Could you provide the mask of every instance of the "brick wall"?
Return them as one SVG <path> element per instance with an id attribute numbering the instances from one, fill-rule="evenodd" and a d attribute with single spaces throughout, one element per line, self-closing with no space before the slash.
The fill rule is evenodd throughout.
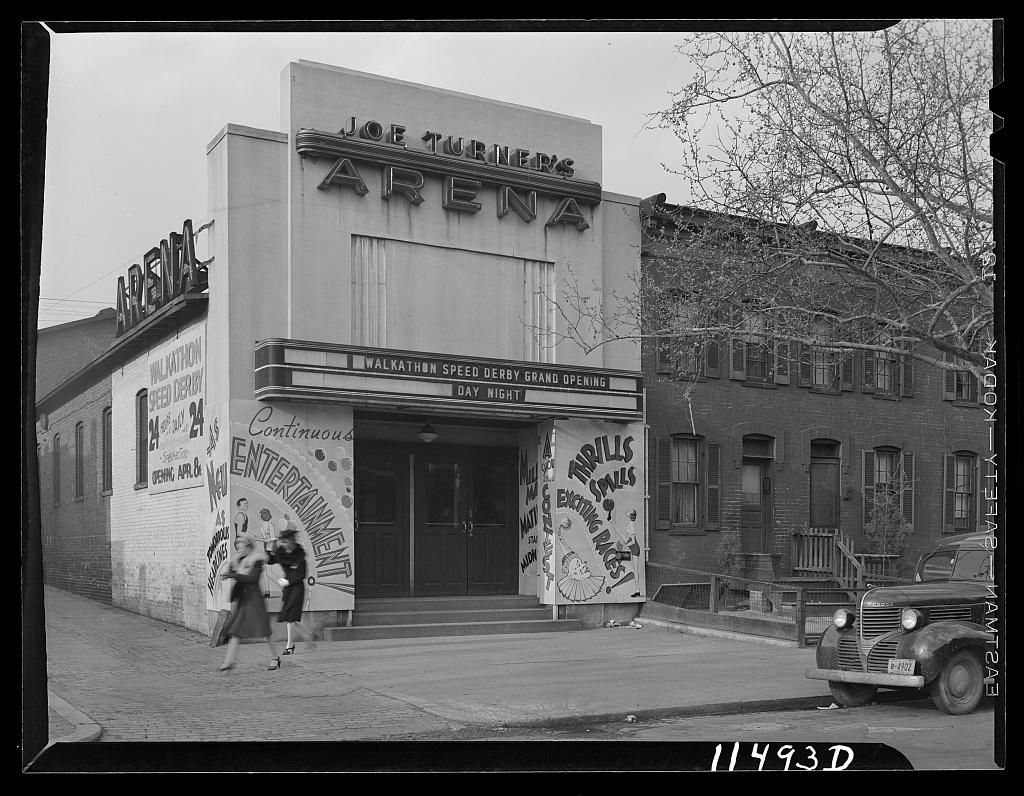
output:
<path id="1" fill-rule="evenodd" d="M 709 378 L 696 386 L 692 399 L 693 424 L 697 434 L 722 445 L 722 529 L 739 524 L 742 439 L 744 434 L 765 434 L 776 438 L 776 457 L 773 463 L 774 551 L 783 555 L 783 568 L 789 565 L 791 531 L 808 526 L 810 497 L 810 439 L 822 437 L 841 441 L 840 492 L 840 530 L 854 538 L 858 553 L 869 551 L 863 532 L 861 450 L 889 444 L 915 454 L 914 531 L 905 558 L 912 561 L 942 534 L 943 456 L 958 450 L 970 450 L 983 457 L 988 455 L 985 414 L 981 406 L 957 406 L 943 399 L 942 371 L 915 361 L 913 396 L 888 401 L 860 392 L 860 358 L 855 356 L 854 391 L 820 395 L 797 385 L 792 362 L 793 384 L 758 388 L 728 378 L 723 347 L 722 378 Z M 647 398 L 647 420 L 650 427 L 649 463 L 651 506 L 657 506 L 656 440 L 677 433 L 691 434 L 690 416 L 681 386 L 656 373 L 653 358 L 648 352 L 643 361 Z M 657 530 L 653 509 L 649 514 L 650 560 L 695 569 L 716 569 L 713 556 L 721 533 L 701 527 L 695 531 Z"/>
<path id="2" fill-rule="evenodd" d="M 204 544 L 208 544 L 209 507 L 205 488 L 195 488 L 151 495 L 148 488 L 136 488 L 136 394 L 149 385 L 148 353 L 144 353 L 117 369 L 111 379 L 114 448 L 113 483 L 110 517 L 111 592 L 114 605 L 135 612 L 204 632 L 210 632 L 204 594 L 206 561 Z M 180 330 L 184 335 L 191 325 Z"/>
<path id="3" fill-rule="evenodd" d="M 41 330 L 37 335 L 36 398 L 42 398 L 83 366 L 103 353 L 114 342 L 115 320 L 113 309 L 101 310 L 97 317 Z"/>
<path id="4" fill-rule="evenodd" d="M 109 526 L 110 494 L 102 492 L 102 421 L 104 408 L 111 405 L 110 381 L 104 379 L 49 415 L 48 430 L 37 433 L 39 448 L 41 523 L 44 575 L 45 583 L 106 603 L 111 603 L 111 575 Z M 83 425 L 83 493 L 81 498 L 75 498 L 75 427 L 80 421 Z M 60 475 L 59 505 L 54 503 L 54 441 L 59 437 Z"/>

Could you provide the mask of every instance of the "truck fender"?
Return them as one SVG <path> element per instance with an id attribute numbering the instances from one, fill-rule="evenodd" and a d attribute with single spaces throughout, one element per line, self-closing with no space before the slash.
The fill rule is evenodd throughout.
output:
<path id="1" fill-rule="evenodd" d="M 982 626 L 971 622 L 956 620 L 949 620 L 926 625 L 918 631 L 909 634 L 900 641 L 897 651 L 897 657 L 915 659 L 918 663 L 918 674 L 922 675 L 927 683 L 935 679 L 942 670 L 949 659 L 957 652 L 965 648 L 976 648 L 982 657 L 984 653 L 986 644 L 991 641 L 991 634 L 983 630 Z"/>
<path id="2" fill-rule="evenodd" d="M 840 639 L 843 635 L 855 635 L 855 631 L 848 629 L 840 630 L 831 623 L 821 637 L 815 651 L 816 664 L 818 668 L 827 669 L 838 669 L 837 647 Z"/>

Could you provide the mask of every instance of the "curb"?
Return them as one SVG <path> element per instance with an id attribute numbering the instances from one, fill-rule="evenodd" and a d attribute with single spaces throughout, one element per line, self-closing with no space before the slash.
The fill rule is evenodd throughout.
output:
<path id="1" fill-rule="evenodd" d="M 509 720 L 501 723 L 502 727 L 531 728 L 565 728 L 577 725 L 625 721 L 628 715 L 634 716 L 636 721 L 689 716 L 712 716 L 783 711 L 808 710 L 833 704 L 831 695 L 818 696 L 699 704 L 681 706 L 640 709 L 627 713 L 617 712 L 557 716 L 538 719 Z M 875 701 L 880 704 L 922 699 L 921 694 L 914 692 L 885 692 L 877 695 Z"/>
<path id="2" fill-rule="evenodd" d="M 101 735 L 103 728 L 86 715 L 48 689 L 48 705 L 52 708 L 71 724 L 75 725 L 76 729 L 71 733 L 48 743 L 47 747 L 57 743 L 79 743 L 96 741 Z"/>

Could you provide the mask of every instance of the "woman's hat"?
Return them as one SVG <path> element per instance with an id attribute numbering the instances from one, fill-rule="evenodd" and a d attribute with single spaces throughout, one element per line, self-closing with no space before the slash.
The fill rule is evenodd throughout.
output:
<path id="1" fill-rule="evenodd" d="M 294 521 L 289 521 L 286 526 L 285 529 L 280 532 L 280 537 L 285 538 L 294 537 L 297 533 L 297 527 Z"/>

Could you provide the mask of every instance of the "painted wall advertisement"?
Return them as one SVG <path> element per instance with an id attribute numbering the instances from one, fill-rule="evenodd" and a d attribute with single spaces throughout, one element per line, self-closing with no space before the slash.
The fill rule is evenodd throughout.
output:
<path id="1" fill-rule="evenodd" d="M 614 424 L 581 420 L 541 423 L 539 452 L 541 545 L 538 551 L 541 602 L 552 604 L 642 602 L 645 592 L 644 571 L 645 539 L 644 466 L 645 459 L 643 426 L 639 424 Z"/>
<path id="2" fill-rule="evenodd" d="M 151 350 L 148 359 L 149 380 L 148 395 L 148 488 L 151 495 L 200 486 L 204 483 L 203 465 L 206 441 L 206 409 L 204 405 L 206 365 L 206 324 L 198 324 L 186 333 Z"/>
<path id="3" fill-rule="evenodd" d="M 291 522 L 298 531 L 296 539 L 307 553 L 306 610 L 352 610 L 354 599 L 353 527 L 354 483 L 352 412 L 350 408 L 284 404 L 236 400 L 230 401 L 230 425 L 220 420 L 219 437 L 211 440 L 207 475 L 213 521 L 207 603 L 216 608 L 225 607 L 217 574 L 228 558 L 217 551 L 233 549 L 233 538 L 244 533 L 264 543 L 273 541 Z M 276 565 L 264 574 L 269 612 L 280 608 L 281 591 L 276 582 Z"/>

